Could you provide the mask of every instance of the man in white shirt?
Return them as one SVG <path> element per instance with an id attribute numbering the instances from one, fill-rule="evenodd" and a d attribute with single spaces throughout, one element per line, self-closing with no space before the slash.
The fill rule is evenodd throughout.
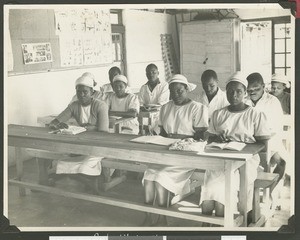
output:
<path id="1" fill-rule="evenodd" d="M 247 90 L 249 97 L 249 101 L 246 103 L 265 113 L 267 117 L 268 124 L 271 132 L 273 135 L 269 142 L 269 146 L 271 151 L 271 155 L 270 162 L 271 166 L 276 166 L 273 172 L 279 174 L 279 178 L 275 186 L 271 190 L 271 192 L 282 178 L 285 172 L 286 162 L 282 157 L 287 155 L 283 145 L 282 140 L 280 136 L 283 130 L 283 111 L 280 103 L 278 99 L 274 96 L 266 92 L 265 91 L 265 86 L 264 81 L 260 73 L 252 73 L 247 77 L 248 85 Z"/>
<path id="2" fill-rule="evenodd" d="M 157 66 L 154 64 L 149 64 L 146 68 L 146 75 L 148 80 L 147 83 L 142 86 L 139 93 L 139 100 L 141 105 L 154 104 L 163 105 L 169 101 L 169 97 L 170 95 L 168 83 L 164 81 L 162 82 L 160 81 L 159 76 L 159 72 Z"/>
<path id="3" fill-rule="evenodd" d="M 147 83 L 141 86 L 138 96 L 139 97 L 140 105 L 144 107 L 148 107 L 153 104 L 162 106 L 162 105 L 166 104 L 169 100 L 170 94 L 169 87 L 168 83 L 164 81 L 160 81 L 158 67 L 154 64 L 152 63 L 146 66 L 146 76 L 148 80 Z M 151 125 L 147 127 L 149 127 L 150 132 L 154 132 L 159 135 L 160 129 L 158 126 L 158 122 L 159 112 L 158 112 L 154 114 L 153 113 L 152 118 Z"/>
<path id="4" fill-rule="evenodd" d="M 197 101 L 208 107 L 208 114 L 210 120 L 212 114 L 214 111 L 222 108 L 229 105 L 228 101 L 227 100 L 226 93 L 219 88 L 218 85 L 218 78 L 216 72 L 212 70 L 207 70 L 205 71 L 204 71 L 201 77 L 201 81 L 202 85 L 204 91 L 201 94 L 196 100 Z"/>

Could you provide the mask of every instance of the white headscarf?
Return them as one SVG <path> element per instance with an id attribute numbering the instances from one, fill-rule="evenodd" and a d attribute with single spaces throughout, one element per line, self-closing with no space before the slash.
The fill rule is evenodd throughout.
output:
<path id="1" fill-rule="evenodd" d="M 122 75 L 117 75 L 113 78 L 113 82 L 117 81 L 121 81 L 125 83 L 127 85 L 128 84 L 128 80 L 127 80 L 126 76 Z"/>
<path id="2" fill-rule="evenodd" d="M 94 81 L 91 77 L 87 76 L 82 76 L 78 78 L 75 83 L 75 87 L 77 87 L 77 85 L 81 85 L 93 88 L 94 86 Z"/>

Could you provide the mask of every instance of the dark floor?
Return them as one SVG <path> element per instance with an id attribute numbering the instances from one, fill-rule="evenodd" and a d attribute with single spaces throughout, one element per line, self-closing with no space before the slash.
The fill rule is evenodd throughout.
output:
<path id="1" fill-rule="evenodd" d="M 11 225 L 15 225 L 18 227 L 136 227 L 140 225 L 144 217 L 144 213 L 138 211 L 86 201 L 48 194 L 44 192 L 33 192 L 27 189 L 25 197 L 20 197 L 18 188 L 14 186 L 9 186 L 8 191 L 8 216 Z M 143 190 L 141 182 L 132 176 L 127 181 L 117 186 L 103 195 L 110 197 L 120 196 L 125 200 L 132 200 L 143 203 Z M 274 212 L 274 216 L 269 219 L 266 224 L 267 227 L 279 227 L 282 225 L 287 224 L 287 220 L 290 215 L 290 187 L 285 185 L 282 191 L 281 202 L 282 210 Z M 69 177 L 60 179 L 56 183 L 56 187 L 70 191 L 77 192 L 82 192 L 86 191 L 83 184 Z M 32 182 L 36 182 L 37 176 L 37 168 L 34 159 L 24 162 L 24 180 Z M 201 227 L 201 223 L 182 219 L 168 217 L 168 223 L 170 227 Z M 199 191 L 188 198 L 188 201 L 196 204 L 199 200 Z M 9 178 L 15 177 L 15 166 L 9 169 Z"/>

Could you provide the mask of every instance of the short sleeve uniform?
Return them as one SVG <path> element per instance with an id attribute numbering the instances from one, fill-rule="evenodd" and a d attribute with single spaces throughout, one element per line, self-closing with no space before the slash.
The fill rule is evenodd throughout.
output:
<path id="1" fill-rule="evenodd" d="M 152 91 L 152 93 L 150 90 L 148 84 L 144 84 L 141 88 L 139 94 L 139 100 L 141 105 L 148 104 L 158 104 L 163 105 L 169 101 L 169 94 L 170 96 L 168 84 L 167 82 L 161 82 L 159 83 L 158 83 Z"/>
<path id="2" fill-rule="evenodd" d="M 142 86 L 139 92 L 139 100 L 141 105 L 154 104 L 156 104 L 163 105 L 169 101 L 169 96 L 170 96 L 168 84 L 167 82 L 159 82 L 151 92 L 147 83 Z M 157 113 L 152 115 L 150 130 L 154 130 L 158 134 L 160 130 L 158 126 L 159 112 Z"/>
<path id="3" fill-rule="evenodd" d="M 109 94 L 114 92 L 111 84 L 110 83 L 106 83 L 108 84 L 104 84 L 101 88 L 100 86 L 100 99 L 106 101 L 107 98 Z M 125 92 L 127 93 L 131 93 L 131 89 L 130 91 L 129 87 L 126 87 Z"/>
<path id="4" fill-rule="evenodd" d="M 101 161 L 104 157 L 96 156 L 89 156 L 82 155 L 74 157 L 67 157 L 63 159 L 58 159 L 56 166 L 56 174 L 83 174 L 93 176 L 97 176 L 101 174 Z M 76 101 L 70 104 L 64 112 L 58 116 L 58 120 L 62 120 L 66 117 L 68 117 L 68 113 L 76 119 L 80 125 L 84 123 L 89 123 L 93 125 L 97 125 L 97 111 L 103 111 L 102 109 L 105 104 L 106 107 L 104 108 L 107 112 L 107 107 L 104 102 L 97 100 L 93 99 L 92 104 L 86 107 L 83 107 Z"/>
<path id="5" fill-rule="evenodd" d="M 255 137 L 270 137 L 270 132 L 267 123 L 266 115 L 249 106 L 245 110 L 238 112 L 230 112 L 227 107 L 221 109 L 214 112 L 211 119 L 208 131 L 212 134 L 222 136 L 229 140 L 247 143 L 252 143 L 256 142 Z M 205 174 L 204 183 L 201 194 L 201 199 L 200 203 L 205 200 L 214 200 L 224 204 L 225 202 L 225 175 L 224 171 L 220 171 L 206 170 Z M 255 154 L 252 159 L 248 159 L 246 163 L 247 165 L 248 191 L 248 202 L 247 204 L 249 210 L 252 206 L 253 184 L 257 176 L 257 168 L 259 165 L 260 160 L 258 154 Z M 234 176 L 233 183 L 235 183 L 233 188 L 236 192 L 239 187 L 239 174 L 236 169 Z"/>
<path id="6" fill-rule="evenodd" d="M 173 103 L 173 101 L 170 101 L 161 108 L 160 117 L 160 123 L 168 134 L 177 134 L 194 135 L 195 131 L 194 129 L 197 128 L 208 127 L 208 115 L 207 108 L 201 104 L 196 102 L 192 101 L 187 104 L 182 106 L 178 106 Z M 153 181 L 157 182 L 169 191 L 175 194 L 184 194 L 190 192 L 190 182 L 189 180 L 194 171 L 194 169 L 183 167 L 172 166 L 164 167 L 160 166 L 156 168 L 150 168 L 145 171 L 143 180 Z"/>
<path id="7" fill-rule="evenodd" d="M 135 109 L 138 113 L 139 111 L 140 106 L 138 98 L 135 94 L 128 94 L 126 97 L 122 98 L 118 98 L 115 93 L 109 93 L 107 97 L 106 101 L 110 111 L 121 111 L 126 112 L 130 109 Z M 138 134 L 139 130 L 139 124 L 137 118 L 135 118 L 122 124 L 122 129 L 124 129 L 125 130 L 121 132 L 127 133 Z"/>
<path id="8" fill-rule="evenodd" d="M 271 155 L 272 155 L 277 152 L 279 152 L 280 156 L 284 157 L 288 155 L 287 151 L 286 151 L 282 142 L 283 126 L 283 109 L 282 109 L 280 101 L 274 96 L 266 92 L 264 92 L 262 96 L 255 105 L 250 99 L 246 104 L 250 103 L 253 107 L 259 111 L 264 112 L 266 115 L 269 128 L 271 132 L 272 136 L 268 143 L 269 149 L 270 147 Z M 286 157 L 285 160 L 288 160 L 288 157 Z"/>

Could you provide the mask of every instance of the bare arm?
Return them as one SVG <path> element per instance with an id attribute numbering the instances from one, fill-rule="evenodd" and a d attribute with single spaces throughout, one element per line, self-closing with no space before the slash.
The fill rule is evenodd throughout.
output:
<path id="1" fill-rule="evenodd" d="M 136 110 L 134 109 L 130 109 L 126 112 L 120 111 L 109 111 L 109 115 L 112 116 L 128 117 L 137 117 L 138 114 Z"/>

